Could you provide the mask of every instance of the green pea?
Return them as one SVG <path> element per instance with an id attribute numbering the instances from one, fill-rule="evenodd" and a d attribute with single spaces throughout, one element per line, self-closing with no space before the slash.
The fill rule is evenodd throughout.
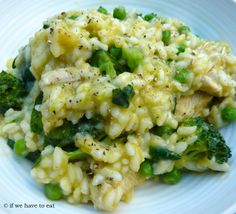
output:
<path id="1" fill-rule="evenodd" d="M 179 82 L 183 84 L 188 82 L 189 75 L 189 71 L 185 69 L 183 69 L 181 70 L 176 72 L 175 77 L 174 76 L 175 80 L 177 80 Z"/>
<path id="2" fill-rule="evenodd" d="M 144 16 L 144 20 L 149 22 L 150 21 L 157 17 L 157 15 L 153 13 L 149 13 L 151 14 L 148 14 Z"/>
<path id="3" fill-rule="evenodd" d="M 44 192 L 47 198 L 51 200 L 60 200 L 63 196 L 62 190 L 58 184 L 48 183 L 50 184 L 45 184 L 44 187 Z"/>
<path id="4" fill-rule="evenodd" d="M 170 42 L 171 37 L 171 33 L 168 29 L 167 31 L 163 31 L 162 34 L 162 40 L 165 45 L 168 45 Z"/>
<path id="5" fill-rule="evenodd" d="M 126 18 L 126 11 L 124 7 L 120 6 L 120 7 L 115 8 L 113 12 L 113 17 L 118 19 L 123 20 Z"/>
<path id="6" fill-rule="evenodd" d="M 232 122 L 232 121 L 236 120 L 236 108 L 234 107 L 229 106 L 225 107 L 221 112 L 221 115 L 222 119 L 228 122 Z"/>
<path id="7" fill-rule="evenodd" d="M 172 171 L 163 175 L 162 174 L 162 179 L 164 183 L 169 184 L 171 185 L 176 184 L 181 180 L 182 175 L 181 170 L 177 169 L 173 169 Z"/>
<path id="8" fill-rule="evenodd" d="M 139 172 L 141 175 L 142 176 L 146 178 L 153 176 L 153 171 L 152 162 L 150 160 L 146 159 L 140 166 Z"/>
<path id="9" fill-rule="evenodd" d="M 189 33 L 191 31 L 189 27 L 187 26 L 182 26 L 178 28 L 178 32 L 181 34 L 185 33 Z"/>
<path id="10" fill-rule="evenodd" d="M 108 12 L 104 7 L 100 6 L 97 10 L 97 11 L 106 15 L 108 15 Z"/>
<path id="11" fill-rule="evenodd" d="M 28 148 L 27 148 L 24 140 L 22 139 L 18 140 L 17 140 L 14 145 L 14 150 L 15 154 L 16 154 L 22 157 L 25 157 L 29 152 Z"/>
<path id="12" fill-rule="evenodd" d="M 185 44 L 180 44 L 178 47 L 178 53 L 177 54 L 185 52 L 186 46 Z"/>

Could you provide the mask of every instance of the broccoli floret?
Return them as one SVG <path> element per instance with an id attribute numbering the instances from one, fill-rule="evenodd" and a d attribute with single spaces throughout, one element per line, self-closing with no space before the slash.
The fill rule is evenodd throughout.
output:
<path id="1" fill-rule="evenodd" d="M 81 118 L 79 122 L 77 124 L 73 124 L 72 122 L 65 120 L 62 126 L 58 127 L 55 128 L 48 133 L 45 137 L 45 145 L 51 145 L 61 147 L 67 151 L 73 151 L 75 150 L 73 137 L 74 137 L 76 133 L 80 132 L 82 134 L 88 134 L 95 138 L 99 140 L 105 137 L 105 133 L 103 129 L 102 119 L 101 116 L 96 114 L 91 119 L 87 119 L 86 117 Z"/>
<path id="2" fill-rule="evenodd" d="M 11 74 L 8 73 L 4 71 L 3 70 L 0 74 L 0 98 L 1 96 L 0 103 L 0 113 L 4 114 L 9 108 L 13 108 L 15 110 L 20 110 L 21 108 L 22 102 L 22 98 L 26 95 L 26 91 L 25 91 L 23 82 Z"/>
<path id="3" fill-rule="evenodd" d="M 65 120 L 62 126 L 58 127 L 57 127 L 52 130 L 44 137 L 45 145 L 51 145 L 60 147 L 64 147 L 74 143 L 73 139 L 74 135 L 78 132 L 78 126 L 69 121 Z"/>
<path id="4" fill-rule="evenodd" d="M 199 117 L 194 117 L 196 118 L 191 118 L 187 119 L 182 123 L 183 125 L 192 126 L 197 126 L 196 134 L 198 137 L 198 139 L 186 149 L 182 155 L 185 159 L 192 160 L 199 160 L 205 157 L 208 157 L 208 159 L 213 159 L 211 158 L 215 157 L 217 163 L 221 164 L 227 162 L 228 160 L 231 156 L 231 152 L 229 147 L 227 146 L 225 141 L 223 137 L 220 133 L 212 124 L 205 122 L 203 118 Z"/>
<path id="5" fill-rule="evenodd" d="M 37 134 L 39 134 L 39 135 L 44 133 L 42 120 L 42 116 L 41 112 L 40 112 L 35 109 L 35 105 L 41 104 L 43 99 L 43 93 L 41 92 L 38 96 L 35 101 L 35 104 L 32 111 L 31 115 L 31 119 L 30 123 L 31 131 Z"/>

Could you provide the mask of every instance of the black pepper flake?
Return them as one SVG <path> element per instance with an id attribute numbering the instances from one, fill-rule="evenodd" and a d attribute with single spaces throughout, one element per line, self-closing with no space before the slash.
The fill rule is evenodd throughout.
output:
<path id="1" fill-rule="evenodd" d="M 50 28 L 50 33 L 51 33 L 55 30 L 53 28 Z"/>
<path id="2" fill-rule="evenodd" d="M 87 169 L 86 171 L 87 175 L 92 176 L 93 174 L 92 170 L 91 169 Z"/>
<path id="3" fill-rule="evenodd" d="M 53 113 L 56 114 L 56 112 L 57 111 L 53 110 Z"/>
<path id="4" fill-rule="evenodd" d="M 107 154 L 105 153 L 107 152 L 103 151 L 103 155 Z"/>
<path id="5" fill-rule="evenodd" d="M 97 151 L 100 149 L 96 148 Z"/>
<path id="6" fill-rule="evenodd" d="M 146 35 L 142 36 L 145 38 L 146 38 Z"/>
<path id="7" fill-rule="evenodd" d="M 83 47 L 83 45 L 81 45 L 77 48 L 79 48 L 80 51 Z"/>
<path id="8" fill-rule="evenodd" d="M 70 99 L 69 102 L 70 103 L 73 101 Z"/>

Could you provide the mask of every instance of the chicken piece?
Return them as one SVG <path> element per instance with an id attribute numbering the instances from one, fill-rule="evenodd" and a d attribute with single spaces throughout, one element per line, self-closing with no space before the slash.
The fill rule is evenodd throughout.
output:
<path id="1" fill-rule="evenodd" d="M 117 183 L 109 184 L 110 183 L 105 183 L 99 186 L 95 186 L 91 185 L 90 187 L 91 195 L 91 199 L 94 204 L 96 208 L 108 211 L 112 211 L 116 209 L 120 201 L 125 199 L 126 195 L 132 192 L 133 188 L 137 185 L 143 181 L 143 179 L 136 173 L 132 171 L 129 171 L 124 177 L 124 178 L 121 182 Z"/>
<path id="2" fill-rule="evenodd" d="M 202 114 L 203 110 L 207 108 L 208 103 L 211 101 L 212 97 L 212 96 L 202 92 L 196 92 L 195 94 L 186 96 L 182 96 L 178 99 L 177 100 L 175 115 L 180 116 L 182 119 L 195 116 L 202 116 Z"/>

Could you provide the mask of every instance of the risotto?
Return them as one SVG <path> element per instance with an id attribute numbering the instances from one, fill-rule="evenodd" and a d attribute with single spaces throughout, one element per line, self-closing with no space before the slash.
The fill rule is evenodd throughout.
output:
<path id="1" fill-rule="evenodd" d="M 236 57 L 232 55 L 229 45 L 223 42 L 215 42 L 202 39 L 192 33 L 190 28 L 176 19 L 160 17 L 153 13 L 144 16 L 132 11 L 128 12 L 124 7 L 116 7 L 111 14 L 102 6 L 96 10 L 87 10 L 63 12 L 45 21 L 42 28 L 30 39 L 28 44 L 20 49 L 17 56 L 7 62 L 7 68 L 0 73 L 0 135 L 6 139 L 8 144 L 16 154 L 32 161 L 33 163 L 31 174 L 36 181 L 44 186 L 45 195 L 51 200 L 58 200 L 63 198 L 72 204 L 91 203 L 98 209 L 114 211 L 121 200 L 127 202 L 131 199 L 134 188 L 149 179 L 159 178 L 152 182 L 163 182 L 167 184 L 177 184 L 181 179 L 182 172 L 195 171 L 200 172 L 210 170 L 226 172 L 229 168 L 228 161 L 232 152 L 217 129 L 236 119 L 235 85 L 236 87 Z"/>

